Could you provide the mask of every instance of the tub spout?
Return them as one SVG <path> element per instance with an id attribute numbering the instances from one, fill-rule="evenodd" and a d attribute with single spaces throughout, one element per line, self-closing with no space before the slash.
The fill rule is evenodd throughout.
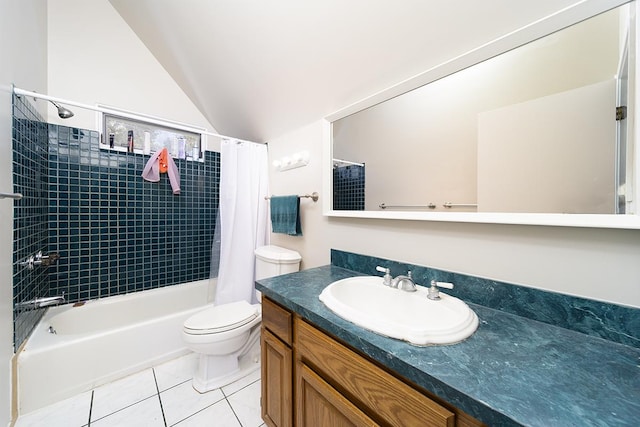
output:
<path id="1" fill-rule="evenodd" d="M 35 302 L 36 308 L 46 307 L 48 306 L 57 305 L 65 302 L 64 295 L 60 296 L 50 297 L 41 298 L 34 300 Z"/>
<path id="2" fill-rule="evenodd" d="M 59 296 L 38 298 L 31 300 L 17 303 L 15 308 L 22 309 L 34 309 L 46 307 L 60 304 L 65 302 L 64 292 Z"/>

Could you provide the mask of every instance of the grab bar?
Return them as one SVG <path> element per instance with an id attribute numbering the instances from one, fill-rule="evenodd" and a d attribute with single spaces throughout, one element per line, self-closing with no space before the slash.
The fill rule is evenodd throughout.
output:
<path id="1" fill-rule="evenodd" d="M 428 205 L 386 205 L 385 203 L 381 203 L 380 205 L 379 203 L 379 208 L 384 209 L 390 208 L 409 209 L 423 209 L 427 208 L 430 209 L 434 209 L 438 206 L 437 205 L 433 203 L 429 203 Z"/>
<path id="2" fill-rule="evenodd" d="M 469 203 L 461 203 L 457 204 L 449 202 L 447 202 L 443 204 L 443 207 L 447 208 L 460 207 L 475 207 L 479 206 L 477 204 Z"/>
<path id="3" fill-rule="evenodd" d="M 0 199 L 9 198 L 16 200 L 19 200 L 23 198 L 23 195 L 20 193 L 0 193 Z"/>
<path id="4" fill-rule="evenodd" d="M 379 208 L 384 209 L 390 208 L 405 209 L 436 209 L 437 205 L 433 203 L 430 203 L 426 205 L 388 205 L 384 203 L 379 204 Z M 441 205 L 447 209 L 458 207 L 476 207 L 479 205 L 475 204 L 459 203 L 459 204 L 448 202 Z"/>

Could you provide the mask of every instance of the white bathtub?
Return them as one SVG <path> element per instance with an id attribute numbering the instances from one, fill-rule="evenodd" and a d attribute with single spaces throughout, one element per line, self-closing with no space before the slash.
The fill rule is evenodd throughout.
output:
<path id="1" fill-rule="evenodd" d="M 69 304 L 50 308 L 35 329 L 18 356 L 18 397 L 19 413 L 24 414 L 157 364 L 188 352 L 182 341 L 182 327 L 184 320 L 207 305 L 209 280 L 195 282 L 94 300 L 78 307 Z M 56 335 L 48 331 L 50 327 L 56 330 Z"/>

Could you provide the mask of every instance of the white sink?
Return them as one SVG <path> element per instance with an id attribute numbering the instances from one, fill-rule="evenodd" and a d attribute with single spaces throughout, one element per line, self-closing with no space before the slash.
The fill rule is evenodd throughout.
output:
<path id="1" fill-rule="evenodd" d="M 382 335 L 407 341 L 412 344 L 420 346 L 439 344 L 451 344 L 459 342 L 471 336 L 478 328 L 478 318 L 468 305 L 459 299 L 440 292 L 440 300 L 431 300 L 427 298 L 428 288 L 419 285 L 417 292 L 409 292 L 383 285 L 381 276 L 358 276 L 333 282 L 322 291 L 319 298 L 327 307 L 339 316 L 362 327 Z"/>

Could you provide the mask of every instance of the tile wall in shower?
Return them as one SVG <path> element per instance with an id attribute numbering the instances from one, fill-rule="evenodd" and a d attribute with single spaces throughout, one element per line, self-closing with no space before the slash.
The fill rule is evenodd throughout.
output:
<path id="1" fill-rule="evenodd" d="M 209 277 L 211 247 L 219 198 L 220 153 L 206 152 L 204 162 L 176 160 L 181 180 L 181 195 L 173 195 L 167 174 L 162 174 L 159 184 L 142 180 L 141 173 L 150 156 L 99 149 L 99 132 L 49 124 L 49 192 L 48 196 L 49 228 L 49 251 L 59 253 L 61 258 L 57 266 L 49 268 L 49 295 L 59 295 L 64 291 L 68 301 L 77 301 L 121 294 L 204 279 Z"/>
<path id="2" fill-rule="evenodd" d="M 364 210 L 365 206 L 365 166 L 355 165 L 333 167 L 333 210 Z"/>
<path id="3" fill-rule="evenodd" d="M 68 302 L 115 295 L 209 278 L 211 246 L 219 198 L 220 153 L 206 152 L 204 162 L 176 160 L 181 179 L 181 195 L 173 196 L 167 175 L 162 175 L 159 183 L 145 182 L 140 176 L 149 156 L 108 151 L 99 149 L 98 132 L 46 124 L 29 100 L 14 95 L 13 118 L 13 171 L 14 191 L 24 194 L 24 199 L 14 202 L 13 303 L 17 304 L 41 297 L 65 294 Z M 45 310 L 15 310 L 14 315 L 14 343 L 16 348 L 23 342 L 40 319 Z M 27 269 L 19 264 L 38 252 L 60 254 L 61 258 L 55 267 Z"/>
<path id="4" fill-rule="evenodd" d="M 47 270 L 40 268 L 28 269 L 19 264 L 40 251 L 46 251 L 48 242 L 48 208 L 47 204 L 48 188 L 48 178 L 47 173 L 48 161 L 47 140 L 48 142 L 47 125 L 32 104 L 23 97 L 13 96 L 13 133 L 12 137 L 13 159 L 13 175 L 14 191 L 23 195 L 23 199 L 14 201 L 13 240 L 13 301 L 14 305 L 48 295 Z M 43 310 L 20 310 L 14 310 L 14 344 L 17 349 L 40 319 L 43 314 Z"/>

